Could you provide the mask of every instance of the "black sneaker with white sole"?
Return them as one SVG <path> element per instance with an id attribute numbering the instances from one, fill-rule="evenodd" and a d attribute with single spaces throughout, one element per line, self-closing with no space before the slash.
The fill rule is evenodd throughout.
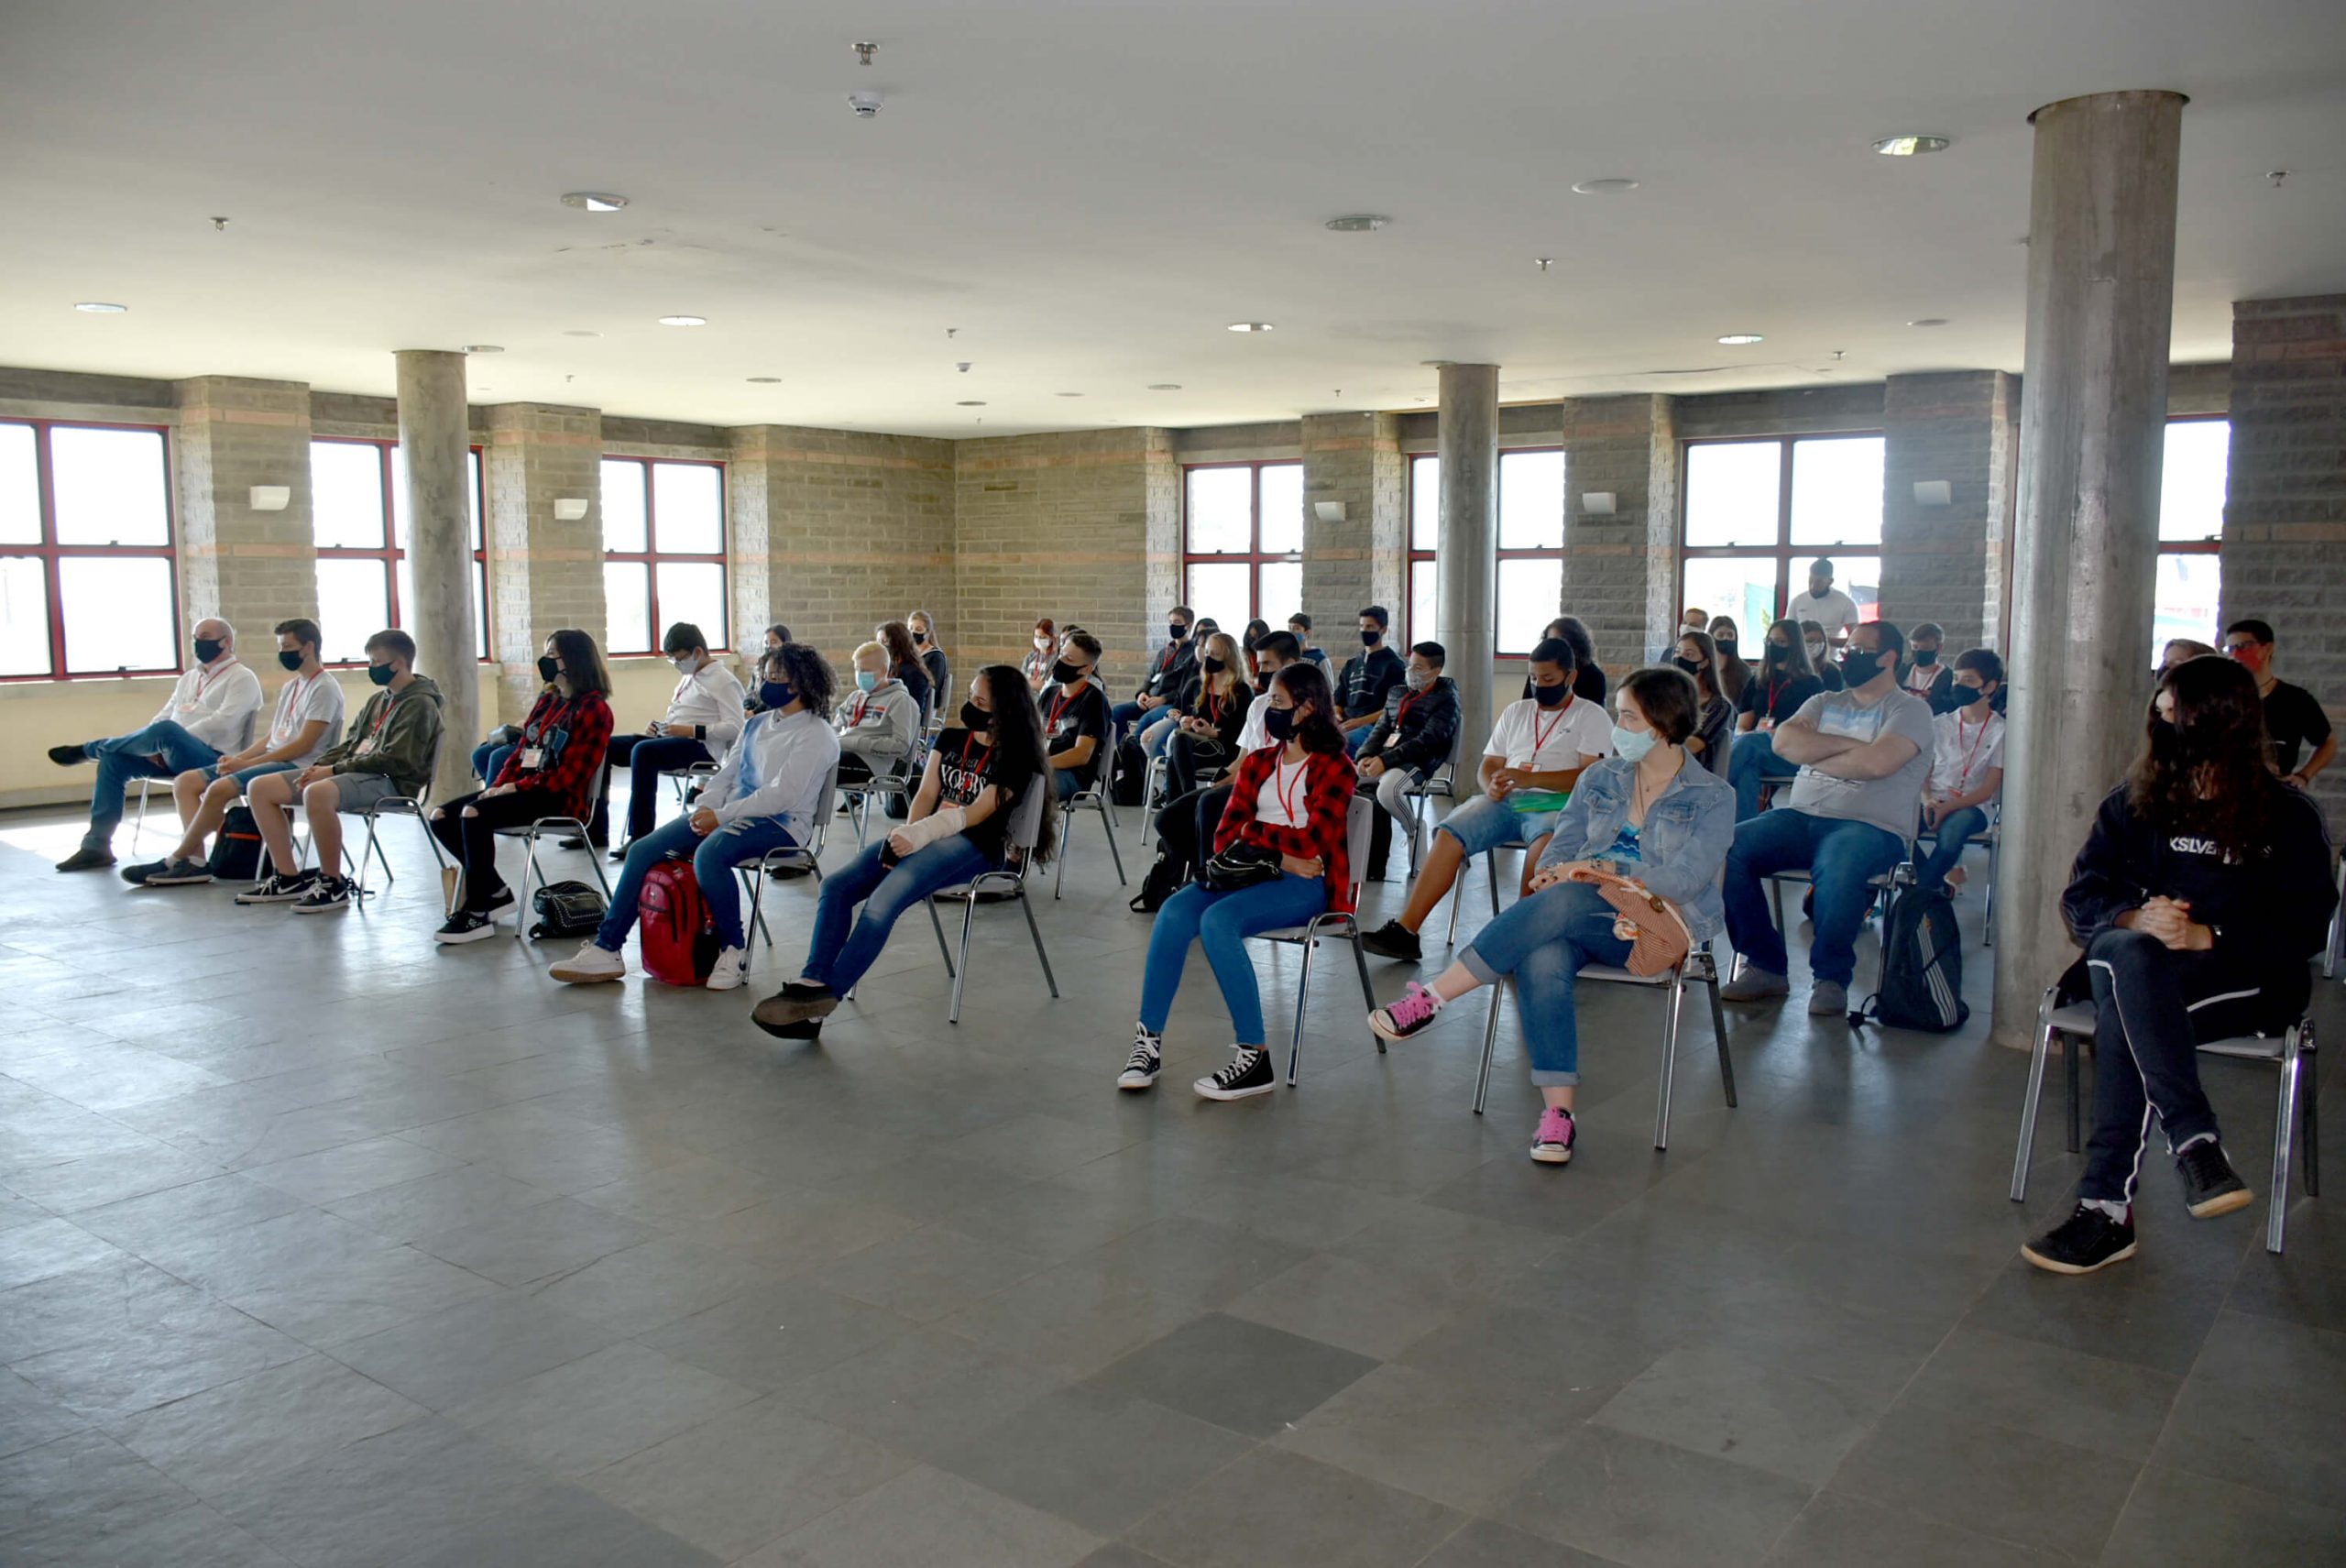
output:
<path id="1" fill-rule="evenodd" d="M 322 877 L 293 906 L 293 912 L 298 915 L 316 914 L 347 907 L 352 901 L 354 885 L 349 879 L 337 876 Z"/>
<path id="2" fill-rule="evenodd" d="M 1134 1049 L 1118 1080 L 1120 1090 L 1139 1091 L 1152 1089 L 1162 1066 L 1162 1037 L 1136 1026 Z"/>
<path id="3" fill-rule="evenodd" d="M 303 897 L 319 880 L 321 873 L 314 868 L 306 868 L 290 875 L 270 872 L 258 884 L 234 896 L 236 904 L 248 905 L 295 902 Z"/>
<path id="4" fill-rule="evenodd" d="M 488 915 L 469 910 L 459 910 L 434 932 L 434 941 L 444 945 L 457 945 L 488 939 L 496 936 L 496 926 Z"/>
<path id="5" fill-rule="evenodd" d="M 2135 1255 L 2135 1229 L 2131 1221 L 2114 1221 L 2105 1212 L 2081 1202 L 2062 1223 L 2023 1245 L 2021 1255 L 2036 1267 L 2058 1274 L 2079 1275 L 2090 1273 Z"/>
<path id="6" fill-rule="evenodd" d="M 2209 1138 L 2190 1145 L 2176 1156 L 2176 1168 L 2184 1188 L 2188 1211 L 2194 1218 L 2214 1217 L 2246 1207 L 2253 1197 L 2231 1167 L 2216 1139 Z"/>
<path id="7" fill-rule="evenodd" d="M 1241 1046 L 1231 1062 L 1212 1076 L 1197 1080 L 1192 1087 L 1200 1097 L 1219 1101 L 1234 1101 L 1269 1092 L 1277 1087 L 1277 1080 L 1266 1047 Z"/>

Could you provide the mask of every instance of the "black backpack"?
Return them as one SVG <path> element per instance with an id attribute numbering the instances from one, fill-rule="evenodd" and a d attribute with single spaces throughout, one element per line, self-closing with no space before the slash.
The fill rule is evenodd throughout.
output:
<path id="1" fill-rule="evenodd" d="M 533 907 L 541 918 L 531 926 L 528 934 L 532 939 L 550 939 L 589 935 L 597 930 L 608 908 L 597 888 L 577 881 L 566 881 L 541 886 L 532 895 Z"/>
<path id="2" fill-rule="evenodd" d="M 1961 943 L 1951 900 L 1943 887 L 1911 887 L 1895 897 L 1882 937 L 1887 959 L 1881 990 L 1849 1015 L 1853 1027 L 1872 1020 L 1890 1027 L 1929 1032 L 1949 1032 L 1962 1025 L 1970 1013 L 1961 995 Z"/>
<path id="3" fill-rule="evenodd" d="M 1112 793 L 1113 803 L 1118 806 L 1137 807 L 1142 806 L 1147 773 L 1147 758 L 1136 740 L 1125 740 L 1117 749 L 1115 755 L 1115 771 Z"/>
<path id="4" fill-rule="evenodd" d="M 248 807 L 240 804 L 229 808 L 217 833 L 206 866 L 213 877 L 225 882 L 255 882 L 258 877 L 264 850 L 254 815 Z"/>

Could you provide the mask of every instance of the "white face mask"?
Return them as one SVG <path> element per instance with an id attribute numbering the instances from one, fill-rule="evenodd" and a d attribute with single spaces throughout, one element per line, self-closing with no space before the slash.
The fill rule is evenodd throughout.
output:
<path id="1" fill-rule="evenodd" d="M 1810 641 L 1805 644 L 1807 652 L 1813 663 L 1822 660 L 1825 652 L 1825 644 L 1819 641 Z"/>
<path id="2" fill-rule="evenodd" d="M 699 658 L 691 652 L 674 657 L 671 661 L 681 675 L 691 675 L 699 666 Z"/>

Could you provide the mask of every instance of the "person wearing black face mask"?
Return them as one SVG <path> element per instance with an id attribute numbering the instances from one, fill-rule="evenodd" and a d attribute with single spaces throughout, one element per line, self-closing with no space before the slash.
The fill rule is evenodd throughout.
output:
<path id="1" fill-rule="evenodd" d="M 1735 620 L 1724 615 L 1713 618 L 1710 629 L 1718 654 L 1718 683 L 1722 693 L 1731 704 L 1739 705 L 1742 693 L 1751 675 L 1751 666 L 1740 654 L 1739 628 Z"/>
<path id="2" fill-rule="evenodd" d="M 235 630 L 225 620 L 210 617 L 194 627 L 194 664 L 179 677 L 168 700 L 148 724 L 126 735 L 49 748 L 49 760 L 63 767 L 95 760 L 99 768 L 92 797 L 89 828 L 77 851 L 56 866 L 60 872 L 93 870 L 115 864 L 110 842 L 124 812 L 126 784 L 140 778 L 170 779 L 192 770 L 209 768 L 247 741 L 262 697 L 258 678 L 235 656 Z"/>
<path id="3" fill-rule="evenodd" d="M 614 734 L 608 747 L 606 773 L 589 826 L 588 841 L 599 847 L 607 843 L 610 770 L 626 769 L 630 782 L 626 832 L 628 843 L 651 832 L 656 819 L 663 776 L 722 758 L 741 732 L 746 702 L 742 684 L 710 650 L 707 637 L 696 624 L 680 621 L 669 626 L 662 641 L 663 656 L 674 669 L 678 678 L 662 717 L 645 725 L 641 732 Z M 611 849 L 611 860 L 625 860 L 625 844 Z"/>
<path id="4" fill-rule="evenodd" d="M 1040 699 L 1048 759 L 1058 798 L 1063 802 L 1096 784 L 1105 756 L 1111 727 L 1110 707 L 1104 687 L 1096 674 L 1102 649 L 1096 638 L 1080 630 L 1072 635 L 1050 670 L 1051 682 L 1042 692 Z"/>
<path id="5" fill-rule="evenodd" d="M 1988 809 L 2000 792 L 2003 773 L 2004 718 L 1993 710 L 1993 699 L 2002 686 L 2003 665 L 1996 654 L 1983 647 L 1960 653 L 1954 663 L 1949 710 L 1935 718 L 1935 746 L 1923 808 L 1923 829 L 1935 838 L 1935 850 L 1917 865 L 1917 885 L 1930 889 L 1945 883 L 1951 893 L 1960 890 L 1966 877 L 1959 861 L 1967 841 L 1988 827 Z"/>
<path id="6" fill-rule="evenodd" d="M 1727 776 L 1737 794 L 1737 821 L 1741 822 L 1760 815 L 1767 791 L 1790 782 L 1797 770 L 1777 761 L 1770 736 L 1776 726 L 1796 715 L 1809 699 L 1826 689 L 1809 663 L 1799 624 L 1783 619 L 1770 626 L 1762 646 L 1762 661 L 1753 671 L 1737 705 L 1736 736 L 1729 754 Z"/>
<path id="7" fill-rule="evenodd" d="M 1359 611 L 1359 633 L 1364 652 L 1345 663 L 1334 685 L 1340 707 L 1339 728 L 1345 733 L 1348 751 L 1356 756 L 1384 712 L 1390 693 L 1406 685 L 1408 671 L 1404 660 L 1384 642 L 1391 617 L 1384 606 L 1371 605 Z"/>
<path id="8" fill-rule="evenodd" d="M 1736 710 L 1719 687 L 1717 674 L 1719 662 L 1716 642 L 1705 630 L 1683 630 L 1671 662 L 1694 680 L 1701 703 L 1694 729 L 1684 742 L 1685 749 L 1713 775 L 1724 780 L 1727 777 L 1730 739 Z"/>
<path id="9" fill-rule="evenodd" d="M 1175 606 L 1168 620 L 1168 640 L 1152 662 L 1148 674 L 1129 702 L 1117 704 L 1110 712 L 1118 742 L 1137 724 L 1156 722 L 1149 717 L 1170 705 L 1196 672 L 1196 652 L 1189 633 L 1195 619 L 1188 606 Z"/>
<path id="10" fill-rule="evenodd" d="M 1952 694 L 1955 684 L 1952 668 L 1940 661 L 1945 631 L 1937 623 L 1926 622 L 1915 626 L 1910 633 L 1909 658 L 1901 669 L 1901 687 L 1928 704 L 1935 715 L 1946 715 L 1957 707 Z"/>

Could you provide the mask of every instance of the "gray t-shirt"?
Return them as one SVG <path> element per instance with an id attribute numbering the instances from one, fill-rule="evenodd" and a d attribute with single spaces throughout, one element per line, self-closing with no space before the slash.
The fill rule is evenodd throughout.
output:
<path id="1" fill-rule="evenodd" d="M 1867 707 L 1847 691 L 1823 693 L 1807 700 L 1795 717 L 1813 724 L 1822 735 L 1850 738 L 1868 745 L 1886 732 L 1904 737 L 1915 746 L 1912 759 L 1887 778 L 1869 781 L 1847 780 L 1825 775 L 1810 765 L 1799 769 L 1787 803 L 1791 808 L 1821 817 L 1863 821 L 1906 839 L 1915 832 L 1924 785 L 1934 762 L 1935 735 L 1928 704 L 1901 689 Z"/>

